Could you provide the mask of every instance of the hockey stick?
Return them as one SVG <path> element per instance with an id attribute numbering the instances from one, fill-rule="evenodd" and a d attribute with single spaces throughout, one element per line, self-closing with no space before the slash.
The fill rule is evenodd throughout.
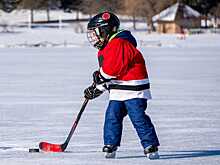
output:
<path id="1" fill-rule="evenodd" d="M 64 152 L 67 147 L 68 144 L 77 126 L 83 112 L 84 111 L 87 104 L 89 100 L 87 99 L 85 99 L 80 110 L 74 123 L 68 135 L 68 136 L 63 144 L 54 144 L 46 142 L 40 142 L 39 147 L 42 151 L 49 152 Z"/>

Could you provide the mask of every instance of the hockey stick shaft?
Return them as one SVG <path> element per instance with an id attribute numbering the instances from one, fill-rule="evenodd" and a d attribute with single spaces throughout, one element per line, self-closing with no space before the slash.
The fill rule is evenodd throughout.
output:
<path id="1" fill-rule="evenodd" d="M 85 99 L 80 110 L 74 123 L 68 135 L 68 136 L 65 141 L 62 148 L 64 149 L 62 150 L 65 150 L 73 134 L 75 130 L 82 115 L 83 111 L 84 111 L 87 104 L 89 100 L 87 99 Z"/>

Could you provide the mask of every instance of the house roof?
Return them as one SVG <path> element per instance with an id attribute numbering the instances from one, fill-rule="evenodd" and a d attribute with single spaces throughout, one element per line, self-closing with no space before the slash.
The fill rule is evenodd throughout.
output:
<path id="1" fill-rule="evenodd" d="M 158 14 L 156 15 L 152 18 L 153 22 L 160 21 L 174 21 L 179 10 L 180 12 L 180 9 L 183 13 L 183 17 L 185 18 L 198 17 L 200 16 L 200 13 L 188 6 L 183 4 L 177 3 L 164 10 Z"/>

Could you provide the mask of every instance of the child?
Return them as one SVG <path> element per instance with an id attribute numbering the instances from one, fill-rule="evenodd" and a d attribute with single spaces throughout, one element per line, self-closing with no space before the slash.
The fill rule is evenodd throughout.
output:
<path id="1" fill-rule="evenodd" d="M 104 12 L 95 16 L 89 21 L 87 29 L 88 31 L 88 39 L 92 45 L 98 49 L 99 70 L 93 73 L 94 84 L 84 90 L 85 98 L 89 99 L 93 99 L 99 96 L 107 89 L 110 93 L 109 104 L 105 114 L 104 133 L 104 145 L 103 150 L 106 154 L 106 158 L 115 158 L 116 151 L 121 142 L 123 118 L 128 115 L 139 137 L 144 150 L 144 154 L 150 159 L 155 159 L 159 158 L 158 149 L 159 143 L 155 129 L 148 115 L 144 114 L 147 107 L 147 100 L 151 99 L 150 86 L 144 59 L 141 53 L 136 48 L 137 44 L 135 39 L 128 30 L 119 30 L 120 21 L 117 16 L 109 12 Z"/>

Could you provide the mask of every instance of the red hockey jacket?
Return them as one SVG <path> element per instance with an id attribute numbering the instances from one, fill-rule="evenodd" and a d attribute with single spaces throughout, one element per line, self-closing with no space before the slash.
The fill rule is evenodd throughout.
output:
<path id="1" fill-rule="evenodd" d="M 135 39 L 130 32 L 125 30 L 126 31 L 120 31 L 111 37 L 107 45 L 101 50 L 99 50 L 98 55 L 99 64 L 100 68 L 100 72 L 103 77 L 107 79 L 112 79 L 108 84 L 110 91 L 110 100 L 118 100 L 122 101 L 134 98 L 142 98 L 151 99 L 150 86 L 148 78 L 147 70 L 145 65 L 145 61 L 140 51 L 136 48 L 137 44 Z"/>

